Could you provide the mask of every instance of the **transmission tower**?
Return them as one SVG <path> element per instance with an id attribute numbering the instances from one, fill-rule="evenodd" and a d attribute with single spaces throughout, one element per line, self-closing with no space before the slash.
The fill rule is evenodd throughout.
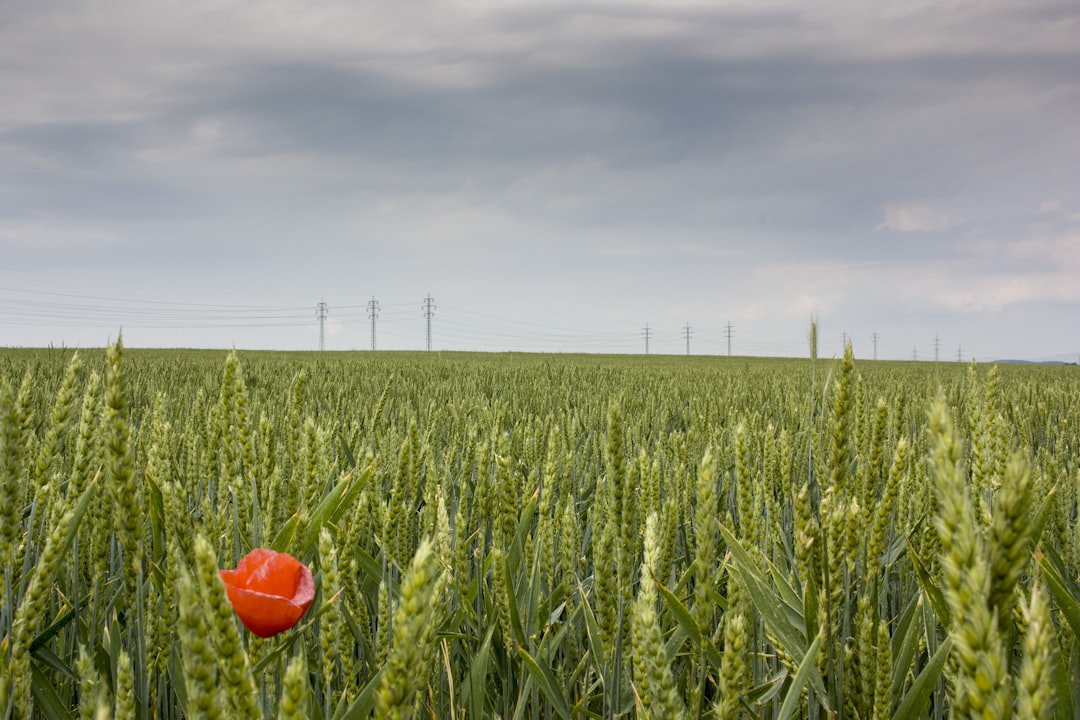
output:
<path id="1" fill-rule="evenodd" d="M 727 355 L 731 357 L 732 351 L 731 345 L 732 341 L 732 337 L 734 333 L 733 326 L 729 320 L 725 327 L 725 333 L 727 341 Z"/>
<path id="2" fill-rule="evenodd" d="M 917 361 L 918 360 L 917 347 L 916 345 L 915 347 L 913 347 L 912 359 L 913 361 Z"/>
<path id="3" fill-rule="evenodd" d="M 378 317 L 379 309 L 379 303 L 374 297 L 367 303 L 367 313 L 371 323 L 370 330 L 371 349 L 373 352 L 376 348 L 376 321 Z"/>
<path id="4" fill-rule="evenodd" d="M 876 360 L 878 359 L 877 350 L 877 346 L 879 338 L 879 334 L 875 331 L 872 335 L 873 349 L 873 359 Z"/>
<path id="5" fill-rule="evenodd" d="M 651 337 L 652 331 L 647 323 L 643 330 L 642 335 L 645 341 L 645 354 L 649 354 L 649 342 Z"/>
<path id="6" fill-rule="evenodd" d="M 962 358 L 962 345 L 958 345 L 957 352 L 957 361 L 958 363 L 963 361 Z"/>
<path id="7" fill-rule="evenodd" d="M 322 351 L 325 349 L 325 320 L 328 314 L 328 307 L 324 300 L 320 300 L 317 306 L 317 310 L 316 315 L 319 321 L 319 350 Z"/>
<path id="8" fill-rule="evenodd" d="M 683 330 L 686 342 L 686 354 L 690 356 L 690 339 L 692 335 L 692 329 L 689 323 L 687 323 Z"/>
<path id="9" fill-rule="evenodd" d="M 422 308 L 426 321 L 426 327 L 427 331 L 426 336 L 426 348 L 429 352 L 432 346 L 431 343 L 431 322 L 434 312 L 436 306 L 432 297 L 428 294 L 423 301 Z"/>
<path id="10" fill-rule="evenodd" d="M 940 342 L 939 337 L 935 334 L 934 343 L 934 358 L 935 362 L 939 362 L 939 358 Z"/>
<path id="11" fill-rule="evenodd" d="M 842 334 L 842 347 L 845 353 L 848 343 L 848 334 L 845 330 Z"/>

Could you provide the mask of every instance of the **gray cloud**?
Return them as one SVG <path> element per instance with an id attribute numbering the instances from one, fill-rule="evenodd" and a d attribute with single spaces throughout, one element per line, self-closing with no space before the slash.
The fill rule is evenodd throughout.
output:
<path id="1" fill-rule="evenodd" d="M 674 313 L 709 301 L 686 278 L 716 291 L 715 277 L 742 272 L 725 290 L 756 322 L 788 312 L 799 325 L 814 304 L 837 313 L 903 314 L 915 295 L 950 313 L 1031 301 L 1074 303 L 1048 258 L 1074 245 L 1080 202 L 1075 180 L 1080 144 L 1072 122 L 1080 110 L 1080 50 L 1074 45 L 1080 13 L 1071 2 L 918 3 L 706 4 L 673 8 L 657 3 L 519 4 L 505 8 L 483 3 L 325 3 L 305 9 L 283 0 L 255 9 L 228 2 L 163 3 L 149 8 L 58 0 L 0 9 L 0 83 L 19 100 L 0 109 L 0 249 L 18 259 L 3 282 L 48 267 L 54 247 L 78 247 L 76 255 L 156 273 L 193 272 L 208 258 L 272 283 L 276 266 L 319 273 L 313 247 L 341 259 L 321 283 L 362 281 L 344 268 L 380 263 L 401 278 L 461 292 L 480 305 L 525 284 L 536 293 L 561 282 L 582 306 L 628 291 L 625 307 L 596 311 L 603 317 L 638 313 L 668 295 Z M 947 275 L 975 289 L 948 294 L 933 291 Z M 852 294 L 884 287 L 893 295 L 862 304 Z M 897 271 L 910 275 L 913 291 L 887 281 Z M 776 294 L 782 303 L 755 297 L 755 290 Z M 313 276 L 298 291 L 320 292 Z M 993 294 L 994 283 L 1022 290 Z"/>

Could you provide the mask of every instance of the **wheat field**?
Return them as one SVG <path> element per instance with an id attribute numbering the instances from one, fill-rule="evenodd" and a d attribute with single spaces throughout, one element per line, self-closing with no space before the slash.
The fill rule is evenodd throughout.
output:
<path id="1" fill-rule="evenodd" d="M 301 353 L 129 350 L 119 342 L 105 350 L 0 350 L 0 554 L 0 716 L 7 718 L 559 718 L 732 718 L 871 720 L 918 718 L 1076 718 L 1080 708 L 1080 378 L 1077 367 L 871 362 L 852 357 L 792 359 L 435 353 Z M 248 631 L 234 613 L 220 576 L 255 547 L 289 553 L 311 569 L 317 590 L 312 605 L 295 626 L 265 639 Z"/>

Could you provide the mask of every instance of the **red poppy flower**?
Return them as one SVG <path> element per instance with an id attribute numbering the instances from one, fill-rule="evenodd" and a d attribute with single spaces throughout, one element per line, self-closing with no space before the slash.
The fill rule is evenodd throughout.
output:
<path id="1" fill-rule="evenodd" d="M 249 630 L 260 637 L 267 638 L 293 627 L 303 615 L 314 599 L 315 587 L 311 570 L 292 556 L 263 548 L 257 548 L 241 559 L 235 570 L 221 570 L 220 575 L 225 585 L 229 600 L 240 619 Z"/>

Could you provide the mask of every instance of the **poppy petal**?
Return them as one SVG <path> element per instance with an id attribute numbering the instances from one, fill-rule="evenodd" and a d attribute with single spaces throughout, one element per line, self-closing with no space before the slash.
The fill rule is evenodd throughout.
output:
<path id="1" fill-rule="evenodd" d="M 253 633 L 260 637 L 267 638 L 294 627 L 308 607 L 296 604 L 290 599 L 229 586 L 227 586 L 227 594 L 234 608 L 244 625 Z"/>
<path id="2" fill-rule="evenodd" d="M 251 552 L 240 561 L 236 569 L 220 571 L 231 604 L 245 626 L 256 635 L 266 638 L 293 627 L 304 614 L 314 600 L 315 588 L 311 570 L 290 555 L 260 548 Z"/>
<path id="3" fill-rule="evenodd" d="M 233 575 L 234 581 L 239 587 L 281 597 L 291 597 L 295 591 L 303 565 L 293 556 L 264 548 L 257 548 L 240 560 Z"/>

